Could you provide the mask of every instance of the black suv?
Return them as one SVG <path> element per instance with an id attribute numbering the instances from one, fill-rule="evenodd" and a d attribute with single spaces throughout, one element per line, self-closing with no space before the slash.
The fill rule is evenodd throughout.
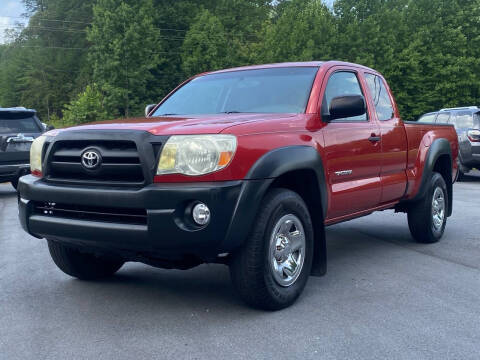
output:
<path id="1" fill-rule="evenodd" d="M 465 107 L 441 109 L 440 111 L 422 115 L 417 121 L 424 122 L 442 124 L 453 124 L 458 134 L 459 146 L 459 161 L 460 177 L 474 168 L 480 169 L 480 109 L 476 106 Z"/>
<path id="2" fill-rule="evenodd" d="M 16 189 L 19 177 L 29 173 L 30 168 L 29 161 L 29 153 L 31 144 L 35 138 L 42 134 L 45 130 L 45 125 L 41 123 L 34 110 L 22 108 L 0 108 L 0 183 L 5 182 L 10 182 Z"/>

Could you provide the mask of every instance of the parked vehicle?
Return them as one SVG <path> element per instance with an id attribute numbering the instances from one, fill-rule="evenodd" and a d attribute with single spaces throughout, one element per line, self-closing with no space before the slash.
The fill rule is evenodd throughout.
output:
<path id="1" fill-rule="evenodd" d="M 14 188 L 17 188 L 18 180 L 22 175 L 29 173 L 29 153 L 31 144 L 35 138 L 42 134 L 45 129 L 36 114 L 35 110 L 20 108 L 0 108 L 0 182 L 10 182 Z"/>
<path id="2" fill-rule="evenodd" d="M 433 122 L 439 124 L 453 124 L 457 132 L 459 144 L 459 154 L 458 158 L 459 164 L 459 173 L 460 179 L 467 173 L 474 168 L 480 168 L 480 109 L 476 106 L 472 106 L 468 107 L 463 107 L 443 109 L 437 112 Z M 428 115 L 433 113 L 429 113 L 422 116 L 419 120 L 420 121 Z"/>
<path id="3" fill-rule="evenodd" d="M 157 105 L 149 109 L 147 118 L 110 121 L 49 132 L 33 143 L 31 161 L 32 175 L 20 179 L 19 217 L 23 228 L 33 236 L 47 239 L 52 258 L 59 268 L 71 276 L 89 280 L 113 274 L 127 261 L 137 261 L 163 268 L 187 269 L 203 263 L 224 263 L 229 265 L 233 282 L 242 298 L 250 305 L 265 309 L 281 309 L 293 303 L 303 290 L 310 274 L 323 275 L 326 270 L 325 226 L 363 216 L 378 210 L 393 209 L 407 213 L 411 234 L 418 242 L 433 243 L 442 237 L 448 216 L 452 215 L 452 185 L 457 173 L 458 142 L 453 126 L 403 122 L 385 79 L 377 71 L 358 65 L 332 61 L 250 66 L 199 75 L 182 84 Z"/>

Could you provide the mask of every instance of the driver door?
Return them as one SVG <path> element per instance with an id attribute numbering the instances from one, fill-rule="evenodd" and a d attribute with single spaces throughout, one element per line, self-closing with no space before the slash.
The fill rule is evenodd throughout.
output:
<path id="1" fill-rule="evenodd" d="M 381 192 L 381 184 L 380 175 L 382 154 L 381 149 L 381 138 L 378 124 L 370 109 L 370 105 L 366 98 L 366 86 L 362 73 L 351 69 L 334 68 L 327 73 L 327 81 L 322 91 L 322 114 L 328 114 L 330 103 L 334 97 L 349 95 L 362 95 L 365 99 L 367 107 L 367 113 L 360 116 L 329 121 L 323 129 L 326 171 L 329 184 L 330 195 L 326 221 L 341 220 L 364 210 L 370 209 L 380 204 Z"/>

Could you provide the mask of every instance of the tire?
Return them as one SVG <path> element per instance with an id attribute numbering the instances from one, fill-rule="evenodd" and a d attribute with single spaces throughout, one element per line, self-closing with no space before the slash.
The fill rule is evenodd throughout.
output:
<path id="1" fill-rule="evenodd" d="M 17 178 L 16 178 L 12 180 L 11 183 L 12 187 L 16 190 L 17 190 L 18 184 L 19 179 Z"/>
<path id="2" fill-rule="evenodd" d="M 471 169 L 462 164 L 460 160 L 458 162 L 459 174 L 457 180 L 458 181 L 462 181 L 466 179 L 465 175 L 471 170 Z"/>
<path id="3" fill-rule="evenodd" d="M 124 263 L 124 261 L 118 258 L 105 256 L 97 256 L 93 254 L 85 253 L 73 248 L 65 246 L 57 242 L 49 240 L 48 243 L 49 250 L 52 258 L 57 267 L 65 273 L 73 277 L 83 280 L 93 280 L 111 276 L 121 268 Z"/>
<path id="4" fill-rule="evenodd" d="M 426 195 L 408 210 L 408 222 L 410 231 L 414 239 L 420 243 L 434 243 L 439 241 L 443 234 L 446 226 L 448 203 L 448 194 L 445 181 L 439 173 L 434 172 L 431 177 Z"/>
<path id="5" fill-rule="evenodd" d="M 301 197 L 293 191 L 277 188 L 268 192 L 263 201 L 250 234 L 243 247 L 233 254 L 230 266 L 230 271 L 233 284 L 241 297 L 245 302 L 253 307 L 266 310 L 280 310 L 293 304 L 303 291 L 311 271 L 313 256 L 313 227 L 308 209 Z M 294 250 L 295 245 L 300 246 L 299 250 Z M 296 263 L 296 268 L 292 265 Z"/>

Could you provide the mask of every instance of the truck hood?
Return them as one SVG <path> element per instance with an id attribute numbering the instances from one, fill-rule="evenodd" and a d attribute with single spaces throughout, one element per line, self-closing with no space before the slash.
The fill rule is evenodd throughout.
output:
<path id="1" fill-rule="evenodd" d="M 155 135 L 167 135 L 206 134 L 219 133 L 233 126 L 250 122 L 254 122 L 277 119 L 284 119 L 295 116 L 294 114 L 221 114 L 217 115 L 203 115 L 183 117 L 175 117 L 171 116 L 167 117 L 136 118 L 128 119 L 120 119 L 86 124 L 69 128 L 65 131 L 86 130 L 140 130 L 147 131 Z"/>

